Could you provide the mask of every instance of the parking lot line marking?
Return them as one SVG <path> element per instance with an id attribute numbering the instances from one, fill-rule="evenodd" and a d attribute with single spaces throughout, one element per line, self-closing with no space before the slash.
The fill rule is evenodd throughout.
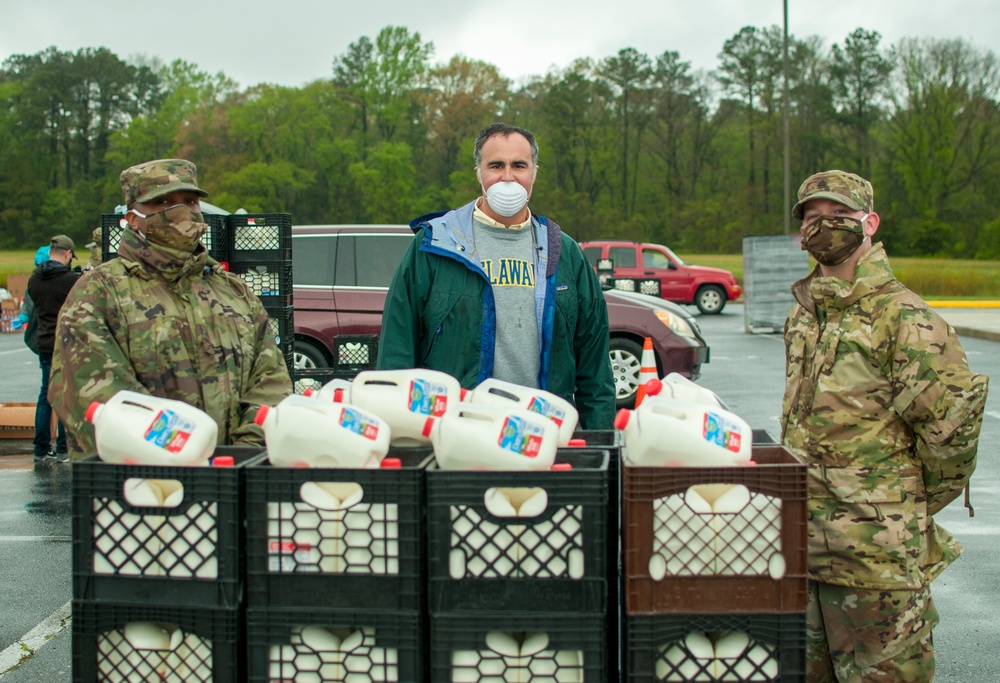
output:
<path id="1" fill-rule="evenodd" d="M 72 536 L 0 536 L 0 543 L 9 542 L 72 542 Z"/>
<path id="2" fill-rule="evenodd" d="M 70 625 L 72 610 L 70 600 L 47 618 L 0 653 L 0 679 L 4 678 L 6 674 L 20 666 L 23 662 L 30 658 L 53 637 Z"/>

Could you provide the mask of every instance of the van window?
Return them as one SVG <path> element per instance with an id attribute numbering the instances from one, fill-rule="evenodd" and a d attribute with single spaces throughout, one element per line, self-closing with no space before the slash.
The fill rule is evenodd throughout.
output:
<path id="1" fill-rule="evenodd" d="M 616 268 L 636 268 L 636 251 L 634 247 L 609 247 L 609 257 Z"/>
<path id="2" fill-rule="evenodd" d="M 601 247 L 587 247 L 583 249 L 585 256 L 591 265 L 596 268 L 601 254 Z"/>
<path id="3" fill-rule="evenodd" d="M 337 236 L 329 235 L 327 236 L 297 236 L 293 238 L 293 273 L 294 283 L 298 285 L 332 286 L 334 277 L 334 265 L 336 261 L 337 247 Z"/>
<path id="4" fill-rule="evenodd" d="M 341 236 L 338 253 L 335 285 L 340 286 L 379 287 L 388 288 L 405 251 L 412 240 L 412 235 L 402 234 L 365 234 L 363 235 Z"/>

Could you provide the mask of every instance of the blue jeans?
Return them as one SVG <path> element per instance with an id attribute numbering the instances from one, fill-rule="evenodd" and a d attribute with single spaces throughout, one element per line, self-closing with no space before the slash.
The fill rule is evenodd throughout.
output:
<path id="1" fill-rule="evenodd" d="M 35 414 L 35 436 L 33 442 L 34 455 L 39 456 L 46 455 L 51 449 L 51 430 L 52 408 L 47 396 L 52 360 L 52 353 L 40 353 L 39 358 L 42 375 L 42 381 Z M 67 445 L 64 424 L 60 420 L 58 423 L 56 453 L 67 453 Z"/>

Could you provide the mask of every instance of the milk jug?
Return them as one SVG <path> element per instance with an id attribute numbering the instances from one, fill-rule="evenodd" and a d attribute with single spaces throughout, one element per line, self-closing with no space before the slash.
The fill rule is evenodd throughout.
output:
<path id="1" fill-rule="evenodd" d="M 645 388 L 646 398 L 655 397 L 663 397 L 703 404 L 707 406 L 729 409 L 714 392 L 677 373 L 671 373 L 660 379 L 653 379 L 646 383 Z"/>
<path id="2" fill-rule="evenodd" d="M 545 416 L 553 420 L 559 427 L 559 446 L 564 447 L 568 445 L 578 424 L 578 412 L 570 402 L 548 391 L 531 388 L 494 378 L 487 378 L 466 395 L 463 400 L 469 403 L 489 405 L 516 406 Z"/>
<path id="3" fill-rule="evenodd" d="M 552 467 L 558 445 L 559 429 L 555 422 L 536 413 L 516 408 L 503 410 L 490 406 L 464 404 L 436 419 L 428 419 L 423 434 L 431 442 L 438 465 L 441 469 L 510 471 L 515 470 L 547 470 Z"/>
<path id="4" fill-rule="evenodd" d="M 195 466 L 207 466 L 218 440 L 218 426 L 214 419 L 203 411 L 183 402 L 124 390 L 115 394 L 107 403 L 92 402 L 86 413 L 86 419 L 94 425 L 97 453 L 102 461 L 121 464 Z"/>
<path id="5" fill-rule="evenodd" d="M 335 378 L 325 384 L 317 391 L 310 389 L 306 389 L 302 395 L 329 402 L 342 403 L 351 403 L 351 393 L 352 381 L 339 378 Z"/>
<path id="6" fill-rule="evenodd" d="M 461 399 L 462 389 L 457 379 L 446 373 L 427 369 L 405 369 L 401 370 L 365 371 L 358 374 L 352 383 L 350 399 L 353 404 L 382 418 L 391 427 L 393 444 L 401 446 L 427 444 L 427 438 L 422 434 L 424 425 L 429 417 L 437 418 L 455 409 Z"/>
<path id="7" fill-rule="evenodd" d="M 294 394 L 285 398 L 274 407 L 260 406 L 254 422 L 262 427 L 269 459 L 272 465 L 279 467 L 353 468 L 377 468 L 388 451 L 391 437 L 389 426 L 378 416 L 355 406 L 337 403 L 328 403 Z"/>
<path id="8" fill-rule="evenodd" d="M 692 466 L 711 467 L 747 464 L 751 456 L 752 431 L 748 424 L 738 416 L 726 410 L 688 401 L 664 398 L 653 401 L 645 401 L 635 410 L 622 409 L 616 417 L 615 428 L 623 431 L 627 461 L 634 466 Z"/>

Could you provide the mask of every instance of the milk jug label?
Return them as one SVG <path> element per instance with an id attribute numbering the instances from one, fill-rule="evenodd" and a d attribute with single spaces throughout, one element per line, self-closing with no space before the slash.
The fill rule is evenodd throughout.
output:
<path id="1" fill-rule="evenodd" d="M 718 414 L 706 412 L 704 417 L 703 438 L 707 441 L 735 453 L 740 451 L 742 435 L 738 424 Z"/>
<path id="2" fill-rule="evenodd" d="M 540 426 L 528 422 L 514 416 L 508 416 L 505 421 L 498 444 L 501 448 L 509 450 L 517 454 L 532 458 L 537 456 L 540 452 L 544 430 Z"/>
<path id="3" fill-rule="evenodd" d="M 349 407 L 344 407 L 340 415 L 339 423 L 342 428 L 372 440 L 377 439 L 378 433 L 378 424 L 365 420 L 364 416 L 357 411 Z"/>
<path id="4" fill-rule="evenodd" d="M 182 450 L 195 428 L 195 424 L 170 410 L 161 410 L 154 419 L 145 433 L 145 440 L 171 453 L 176 453 Z"/>
<path id="5" fill-rule="evenodd" d="M 437 417 L 444 415 L 447 404 L 447 388 L 443 385 L 435 384 L 426 380 L 417 380 L 411 381 L 408 410 L 415 413 Z"/>
<path id="6" fill-rule="evenodd" d="M 527 410 L 540 414 L 551 419 L 560 425 L 566 419 L 565 411 L 559 408 L 552 403 L 540 397 L 534 396 L 527 407 Z"/>

